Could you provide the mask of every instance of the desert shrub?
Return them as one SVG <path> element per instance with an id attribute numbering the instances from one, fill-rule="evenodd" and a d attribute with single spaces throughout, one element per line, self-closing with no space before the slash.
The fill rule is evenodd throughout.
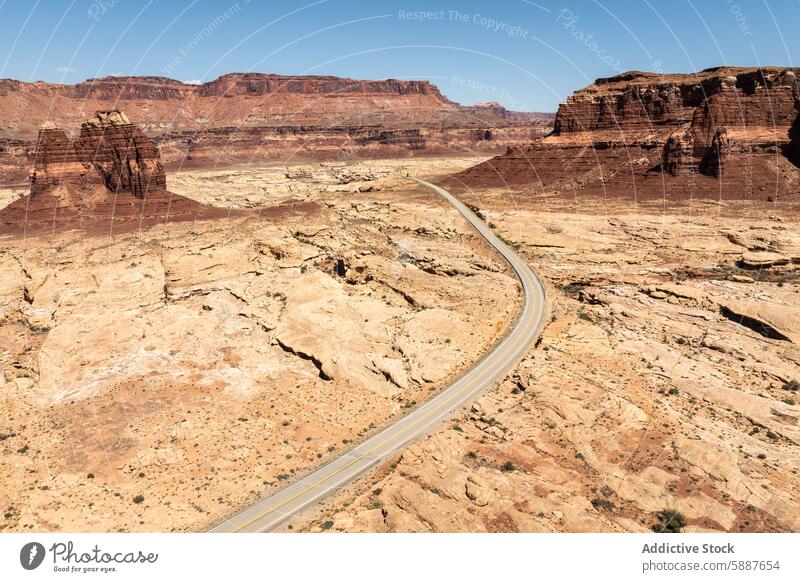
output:
<path id="1" fill-rule="evenodd" d="M 683 527 L 687 525 L 685 518 L 682 513 L 675 510 L 666 509 L 657 513 L 658 523 L 652 526 L 652 531 L 659 533 L 680 533 Z"/>
<path id="2" fill-rule="evenodd" d="M 610 500 L 602 498 L 595 498 L 591 500 L 592 506 L 599 509 L 603 509 L 609 511 L 613 509 L 614 505 Z"/>
<path id="3" fill-rule="evenodd" d="M 516 466 L 513 462 L 509 460 L 507 461 L 501 465 L 501 471 L 506 472 L 511 472 L 516 470 Z"/>

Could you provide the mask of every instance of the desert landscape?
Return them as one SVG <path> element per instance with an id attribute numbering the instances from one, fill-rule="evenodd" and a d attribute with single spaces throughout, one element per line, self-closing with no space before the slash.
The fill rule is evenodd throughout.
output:
<path id="1" fill-rule="evenodd" d="M 683 531 L 788 532 L 800 527 L 800 296 L 800 148 L 797 135 L 800 93 L 794 68 L 726 68 L 672 75 L 631 72 L 598 80 L 563 101 L 556 115 L 513 112 L 493 103 L 459 106 L 428 82 L 233 74 L 196 86 L 156 77 L 103 78 L 63 87 L 3 80 L 0 86 L 3 186 L 0 190 L 0 403 L 0 527 L 4 531 L 204 531 L 332 461 L 430 400 L 483 360 L 515 326 L 524 294 L 513 270 L 453 206 L 409 178 L 438 183 L 462 201 L 536 272 L 546 290 L 546 326 L 507 375 L 437 428 L 304 510 L 285 517 L 279 531 L 440 532 L 641 532 L 675 527 Z M 31 112 L 17 123 L 20 102 Z"/>

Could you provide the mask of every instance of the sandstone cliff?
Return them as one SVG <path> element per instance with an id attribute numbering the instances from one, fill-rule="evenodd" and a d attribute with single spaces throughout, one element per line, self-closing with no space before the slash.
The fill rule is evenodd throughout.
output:
<path id="1" fill-rule="evenodd" d="M 126 111 L 161 148 L 165 164 L 198 165 L 223 161 L 245 162 L 297 158 L 339 158 L 355 155 L 367 157 L 409 155 L 415 152 L 451 153 L 455 150 L 501 151 L 510 144 L 530 141 L 549 131 L 553 120 L 551 114 L 517 114 L 498 105 L 463 107 L 444 97 L 436 86 L 426 81 L 400 80 L 367 81 L 325 76 L 296 77 L 256 73 L 231 73 L 199 86 L 161 77 L 108 77 L 67 85 L 0 80 L 0 144 L 15 142 L 16 148 L 0 148 L 0 167 L 5 172 L 1 183 L 21 182 L 33 155 L 37 129 L 42 120 L 70 126 L 81 125 L 90 111 L 116 109 Z"/>
<path id="2" fill-rule="evenodd" d="M 712 68 L 695 74 L 662 74 L 632 72 L 599 80 L 569 97 L 559 107 L 552 134 L 527 145 L 518 147 L 458 175 L 454 181 L 474 185 L 524 184 L 540 193 L 581 193 L 638 196 L 754 198 L 777 197 L 798 192 L 797 168 L 790 163 L 797 150 L 798 84 L 795 69 Z"/>
<path id="3" fill-rule="evenodd" d="M 149 190 L 162 190 L 166 188 L 166 179 L 157 148 L 151 140 L 120 111 L 98 112 L 82 125 L 80 135 L 75 141 L 70 141 L 64 131 L 48 123 L 40 129 L 37 143 L 34 169 L 30 178 L 32 195 L 39 195 L 51 188 L 58 188 L 62 182 L 78 185 L 94 182 L 102 183 L 111 193 L 128 192 L 138 198 L 144 198 Z M 92 176 L 91 168 L 96 172 Z"/>
<path id="4" fill-rule="evenodd" d="M 150 222 L 189 218 L 221 212 L 166 191 L 166 178 L 158 148 L 123 112 L 114 110 L 97 112 L 82 124 L 79 135 L 74 139 L 69 139 L 65 131 L 48 122 L 40 128 L 34 158 L 34 168 L 30 175 L 30 194 L 0 210 L 0 234 L 20 232 L 33 233 L 69 228 L 99 228 L 140 226 Z"/>

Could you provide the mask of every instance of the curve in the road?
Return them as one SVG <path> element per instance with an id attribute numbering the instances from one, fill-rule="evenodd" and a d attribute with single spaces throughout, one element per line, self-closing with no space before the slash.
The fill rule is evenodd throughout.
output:
<path id="1" fill-rule="evenodd" d="M 522 287 L 523 303 L 514 328 L 475 366 L 437 396 L 356 447 L 282 490 L 265 498 L 214 527 L 210 532 L 252 532 L 269 531 L 297 513 L 387 458 L 412 441 L 426 434 L 505 375 L 538 335 L 543 325 L 546 311 L 544 287 L 529 265 L 494 234 L 488 226 L 466 206 L 444 189 L 415 178 L 411 178 L 420 184 L 431 189 L 448 200 L 497 251 L 509 264 L 519 279 Z"/>

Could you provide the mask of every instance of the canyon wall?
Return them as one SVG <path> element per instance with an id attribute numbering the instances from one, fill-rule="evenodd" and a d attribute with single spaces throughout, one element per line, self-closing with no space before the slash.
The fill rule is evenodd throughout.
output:
<path id="1" fill-rule="evenodd" d="M 661 74 L 633 72 L 602 79 L 570 96 L 560 105 L 551 135 L 512 149 L 455 177 L 451 184 L 524 186 L 539 193 L 581 193 L 639 197 L 643 196 L 753 198 L 774 198 L 798 192 L 798 177 L 791 153 L 796 152 L 799 96 L 796 69 L 713 68 L 693 74 Z"/>
<path id="2" fill-rule="evenodd" d="M 24 182 L 33 159 L 38 128 L 44 121 L 65 127 L 81 126 L 96 110 L 123 109 L 162 150 L 164 163 L 175 167 L 190 163 L 222 162 L 281 161 L 291 158 L 342 158 L 350 156 L 385 157 L 423 153 L 439 154 L 469 151 L 496 153 L 513 144 L 530 141 L 547 133 L 552 126 L 552 115 L 512 112 L 493 102 L 464 107 L 445 98 L 436 86 L 426 81 L 400 80 L 367 81 L 321 76 L 294 77 L 256 73 L 232 73 L 198 86 L 160 77 L 107 77 L 67 86 L 0 79 L 0 184 Z M 224 152 L 223 159 L 215 158 L 214 151 Z"/>

